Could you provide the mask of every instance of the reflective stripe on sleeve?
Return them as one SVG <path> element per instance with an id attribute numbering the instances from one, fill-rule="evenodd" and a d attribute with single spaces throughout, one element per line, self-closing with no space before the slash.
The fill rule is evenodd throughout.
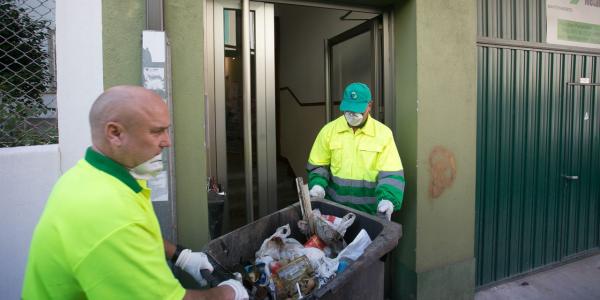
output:
<path id="1" fill-rule="evenodd" d="M 309 173 L 313 173 L 328 179 L 330 178 L 329 166 L 318 166 L 307 163 L 307 167 L 306 167 Z"/>

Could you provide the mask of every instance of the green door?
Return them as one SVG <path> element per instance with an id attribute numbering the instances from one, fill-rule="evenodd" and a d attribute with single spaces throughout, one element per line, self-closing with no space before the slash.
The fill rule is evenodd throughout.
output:
<path id="1" fill-rule="evenodd" d="M 591 85 L 568 84 L 565 90 L 565 97 L 562 103 L 563 121 L 563 157 L 561 167 L 561 209 L 562 213 L 561 230 L 561 259 L 564 260 L 598 246 L 599 234 L 599 207 L 600 137 L 600 119 L 598 87 Z"/>

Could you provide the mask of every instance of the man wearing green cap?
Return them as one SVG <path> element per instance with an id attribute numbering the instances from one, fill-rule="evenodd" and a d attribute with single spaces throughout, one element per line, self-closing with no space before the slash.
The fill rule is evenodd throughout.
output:
<path id="1" fill-rule="evenodd" d="M 371 93 L 367 85 L 363 83 L 351 83 L 345 88 L 340 108 L 344 115 L 327 124 L 322 128 L 315 141 L 309 156 L 307 168 L 310 193 L 311 198 L 325 198 L 371 214 L 377 214 L 390 220 L 393 212 L 400 209 L 402 202 L 405 183 L 403 168 L 394 140 L 391 130 L 385 125 L 369 116 L 372 105 Z"/>

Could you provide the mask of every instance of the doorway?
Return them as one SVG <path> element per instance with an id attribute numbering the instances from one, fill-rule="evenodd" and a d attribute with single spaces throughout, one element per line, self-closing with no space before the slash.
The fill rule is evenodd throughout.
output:
<path id="1" fill-rule="evenodd" d="M 246 104 L 250 109 L 250 120 L 244 118 L 242 38 L 242 11 L 240 1 L 217 0 L 207 1 L 205 30 L 206 126 L 207 168 L 208 176 L 220 184 L 226 196 L 223 212 L 223 234 L 297 201 L 294 177 L 306 176 L 305 166 L 313 141 L 321 127 L 328 121 L 340 115 L 337 109 L 343 87 L 350 82 L 363 81 L 371 87 L 375 106 L 373 117 L 385 122 L 385 103 L 391 102 L 392 92 L 386 92 L 386 71 L 383 62 L 390 51 L 383 47 L 390 16 L 378 10 L 343 6 L 325 7 L 289 4 L 250 2 L 249 30 L 250 58 L 250 100 Z M 250 130 L 250 138 L 244 136 L 245 130 Z"/>
<path id="2" fill-rule="evenodd" d="M 562 144 L 562 153 L 560 181 L 560 200 L 558 224 L 559 240 L 559 256 L 562 261 L 568 260 L 586 251 L 600 246 L 600 197 L 598 183 L 600 176 L 600 123 L 598 119 L 600 109 L 598 101 L 600 94 L 598 86 L 573 83 L 568 83 L 565 88 L 565 96 L 562 102 Z"/>

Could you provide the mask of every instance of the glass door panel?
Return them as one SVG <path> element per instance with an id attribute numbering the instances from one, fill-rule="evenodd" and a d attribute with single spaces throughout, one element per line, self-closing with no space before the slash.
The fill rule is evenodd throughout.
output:
<path id="1" fill-rule="evenodd" d="M 227 9 L 223 9 L 223 45 L 224 49 L 223 66 L 223 77 L 225 98 L 225 127 L 226 131 L 224 145 L 226 160 L 227 177 L 226 182 L 227 204 L 227 212 L 229 219 L 229 228 L 234 229 L 246 224 L 247 218 L 245 175 L 244 151 L 246 146 L 244 142 L 243 88 L 242 27 L 242 17 L 241 10 Z M 252 132 L 256 133 L 256 85 L 255 76 L 251 76 L 251 82 Z M 258 188 L 257 183 L 257 166 L 256 155 L 252 155 L 252 187 L 253 199 L 257 199 Z M 256 57 L 252 42 L 251 42 L 250 65 L 252 74 L 256 73 Z M 252 133 L 252 153 L 256 154 L 256 135 Z M 250 11 L 251 27 L 250 33 L 254 31 L 253 17 L 256 12 Z"/>
<path id="2" fill-rule="evenodd" d="M 242 12 L 239 1 L 215 1 L 213 8 L 213 16 L 214 82 L 214 102 L 210 102 L 209 107 L 214 107 L 214 111 L 209 112 L 209 128 L 214 128 L 214 145 L 209 145 L 209 158 L 216 160 L 215 171 L 209 170 L 209 176 L 215 177 L 222 186 L 226 196 L 223 213 L 224 234 L 276 209 L 276 193 L 275 140 L 270 140 L 270 136 L 275 137 L 274 83 L 269 78 L 274 78 L 274 59 L 268 57 L 274 54 L 273 46 L 274 18 L 272 4 L 250 2 L 250 32 L 249 36 L 250 48 L 250 120 L 244 119 L 244 86 L 242 36 Z M 251 173 L 245 169 L 248 164 L 245 154 L 249 147 L 251 151 Z M 250 140 L 245 140 L 244 131 L 250 126 Z M 252 186 L 247 186 L 247 177 L 251 177 Z"/>
<path id="3" fill-rule="evenodd" d="M 326 73 L 329 77 L 329 118 L 332 120 L 340 116 L 339 106 L 342 98 L 344 88 L 349 84 L 353 82 L 361 82 L 367 84 L 371 90 L 373 103 L 371 115 L 381 121 L 383 121 L 383 101 L 381 83 L 382 76 L 381 57 L 381 40 L 380 18 L 374 18 L 344 32 L 327 40 L 327 48 L 328 70 Z"/>

